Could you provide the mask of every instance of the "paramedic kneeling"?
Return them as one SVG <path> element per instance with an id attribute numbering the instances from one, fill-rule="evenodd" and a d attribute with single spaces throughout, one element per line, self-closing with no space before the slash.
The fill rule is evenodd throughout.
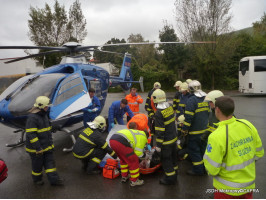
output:
<path id="1" fill-rule="evenodd" d="M 139 157 L 143 156 L 143 150 L 147 142 L 147 136 L 144 131 L 142 131 L 136 130 L 137 126 L 135 122 L 131 122 L 129 125 L 129 129 L 125 129 L 118 131 L 113 135 L 111 136 L 110 141 L 110 146 L 115 152 L 119 158 L 120 159 L 121 173 L 122 177 L 121 182 L 126 183 L 129 178 L 130 177 L 130 185 L 132 186 L 143 185 L 144 181 L 139 179 Z M 128 170 L 130 174 L 130 175 L 129 177 Z"/>
<path id="2" fill-rule="evenodd" d="M 204 157 L 204 165 L 209 174 L 213 176 L 213 185 L 217 191 L 213 194 L 215 199 L 240 198 L 252 198 L 252 190 L 255 189 L 255 180 L 256 176 L 255 161 L 262 157 L 264 155 L 264 151 L 261 140 L 256 128 L 248 121 L 244 119 L 237 119 L 233 116 L 234 110 L 234 101 L 229 97 L 223 96 L 216 99 L 215 106 L 215 115 L 220 122 L 218 124 L 218 128 L 209 136 L 206 151 Z"/>

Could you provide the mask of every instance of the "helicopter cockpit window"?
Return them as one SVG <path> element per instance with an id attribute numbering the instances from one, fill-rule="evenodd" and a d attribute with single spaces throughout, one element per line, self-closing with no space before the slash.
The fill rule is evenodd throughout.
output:
<path id="1" fill-rule="evenodd" d="M 101 97 L 101 82 L 98 80 L 91 80 L 90 83 L 90 88 L 96 89 L 95 90 L 95 96 L 99 98 Z"/>
<path id="2" fill-rule="evenodd" d="M 17 116 L 25 115 L 29 113 L 28 112 L 32 107 L 34 105 L 35 101 L 38 96 L 45 96 L 50 97 L 57 83 L 61 78 L 65 76 L 64 74 L 44 74 L 39 76 L 35 79 L 33 79 L 30 81 L 31 79 L 29 79 L 27 84 L 18 91 L 11 96 L 11 101 L 8 107 L 8 108 L 12 115 Z"/>
<path id="3" fill-rule="evenodd" d="M 79 75 L 80 74 L 75 74 L 68 77 L 62 82 L 59 90 L 54 104 L 57 105 L 74 96 L 78 94 L 82 91 L 84 90 L 83 84 L 81 79 Z"/>

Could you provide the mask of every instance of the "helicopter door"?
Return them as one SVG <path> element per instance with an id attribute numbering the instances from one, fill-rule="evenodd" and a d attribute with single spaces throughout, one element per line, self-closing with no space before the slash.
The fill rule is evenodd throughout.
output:
<path id="1" fill-rule="evenodd" d="M 81 73 L 77 72 L 73 74 L 64 79 L 60 84 L 56 92 L 52 102 L 53 106 L 51 106 L 50 111 L 50 118 L 54 120 L 75 112 L 82 109 L 83 108 L 87 107 L 91 102 L 90 96 L 89 96 L 87 88 Z"/>

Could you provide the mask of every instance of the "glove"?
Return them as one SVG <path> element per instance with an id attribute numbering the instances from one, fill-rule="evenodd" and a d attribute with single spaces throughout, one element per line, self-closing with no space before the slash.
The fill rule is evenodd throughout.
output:
<path id="1" fill-rule="evenodd" d="M 157 152 L 161 152 L 161 148 L 157 147 L 155 147 L 155 149 Z"/>
<path id="2" fill-rule="evenodd" d="M 95 112 L 99 109 L 97 108 L 92 109 L 93 112 Z"/>
<path id="3" fill-rule="evenodd" d="M 114 123 L 111 123 L 111 127 L 113 128 L 114 127 Z"/>
<path id="4" fill-rule="evenodd" d="M 89 113 L 93 112 L 92 109 L 88 109 L 88 112 L 91 112 Z"/>
<path id="5" fill-rule="evenodd" d="M 147 145 L 147 149 L 150 151 L 151 151 L 151 147 L 148 143 Z"/>

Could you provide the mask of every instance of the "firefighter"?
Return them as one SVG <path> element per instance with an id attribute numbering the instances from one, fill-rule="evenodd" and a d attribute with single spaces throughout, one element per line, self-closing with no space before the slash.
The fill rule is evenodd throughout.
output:
<path id="1" fill-rule="evenodd" d="M 129 94 L 124 98 L 128 101 L 128 105 L 131 110 L 134 114 L 135 115 L 139 113 L 139 104 L 142 104 L 143 102 L 143 98 L 142 100 L 141 96 L 136 93 L 137 91 L 137 89 L 135 88 L 131 88 L 130 93 L 131 94 Z M 127 113 L 127 122 L 131 119 L 129 115 Z"/>
<path id="2" fill-rule="evenodd" d="M 155 142 L 154 139 L 154 131 L 155 133 L 154 126 L 155 128 L 154 121 L 154 115 L 156 111 L 156 108 L 154 107 L 154 103 L 151 97 L 151 96 L 156 89 L 160 89 L 161 88 L 161 84 L 159 82 L 155 82 L 154 85 L 153 89 L 150 91 L 149 92 L 146 100 L 145 107 L 146 112 L 147 110 L 148 116 L 148 125 L 150 129 L 151 136 L 152 138 L 151 145 L 152 147 Z"/>
<path id="3" fill-rule="evenodd" d="M 157 152 L 161 152 L 161 160 L 163 169 L 165 174 L 163 178 L 160 180 L 160 184 L 171 185 L 176 184 L 177 180 L 177 172 L 178 168 L 177 161 L 177 144 L 176 146 L 177 137 L 174 112 L 173 107 L 166 101 L 166 97 L 165 92 L 160 89 L 158 89 L 153 92 L 152 97 L 156 106 L 157 110 L 155 114 L 155 130 L 157 147 L 155 148 Z"/>
<path id="4" fill-rule="evenodd" d="M 121 182 L 123 183 L 127 182 L 128 179 L 130 179 L 130 185 L 132 186 L 136 186 L 143 185 L 144 181 L 139 179 L 139 158 L 137 157 L 142 157 L 143 155 L 143 150 L 147 142 L 147 136 L 144 131 L 142 131 L 136 130 L 137 126 L 135 122 L 131 122 L 129 125 L 129 129 L 125 129 L 118 131 L 112 135 L 109 142 L 111 147 L 116 153 L 120 160 L 121 173 L 122 179 L 121 177 Z"/>
<path id="5" fill-rule="evenodd" d="M 127 100 L 125 99 L 120 100 L 122 101 L 114 101 L 110 107 L 109 109 L 108 116 L 108 133 L 114 126 L 115 121 L 117 124 L 124 125 L 123 117 L 125 113 L 128 113 L 130 118 L 131 118 L 135 115 L 133 113 L 127 104 L 128 104 Z"/>
<path id="6" fill-rule="evenodd" d="M 208 172 L 213 178 L 213 185 L 216 190 L 214 194 L 214 198 L 230 199 L 237 198 L 252 198 L 252 189 L 255 189 L 256 167 L 256 161 L 264 155 L 264 151 L 261 140 L 256 128 L 248 121 L 244 119 L 237 119 L 233 116 L 234 108 L 234 102 L 230 97 L 222 96 L 217 98 L 215 104 L 215 115 L 220 122 L 218 124 L 218 128 L 209 136 L 207 148 L 204 157 L 204 164 Z"/>
<path id="7" fill-rule="evenodd" d="M 203 143 L 205 147 L 206 148 L 209 135 L 215 130 L 216 130 L 217 126 L 216 124 L 220 121 L 216 118 L 215 113 L 215 103 L 216 99 L 225 95 L 219 90 L 214 90 L 210 92 L 206 95 L 206 96 L 204 101 L 208 102 L 211 110 L 209 114 L 209 119 L 208 128 L 203 134 L 201 138 Z"/>
<path id="8" fill-rule="evenodd" d="M 176 81 L 175 85 L 173 86 L 175 87 L 177 91 L 174 97 L 173 102 L 173 107 L 174 111 L 176 111 L 178 107 L 178 105 L 180 101 L 180 98 L 179 100 L 181 92 L 179 91 L 180 89 L 180 85 L 183 83 L 180 81 Z"/>
<path id="9" fill-rule="evenodd" d="M 83 123 L 85 128 L 88 127 L 87 121 L 88 122 L 92 122 L 98 114 L 101 109 L 101 105 L 99 100 L 95 95 L 95 89 L 91 88 L 89 89 L 89 93 L 91 100 L 91 102 L 88 107 L 84 108 L 83 111 Z"/>
<path id="10" fill-rule="evenodd" d="M 53 153 L 54 146 L 51 131 L 51 126 L 47 115 L 47 111 L 50 105 L 49 106 L 50 99 L 45 96 L 40 96 L 36 98 L 35 103 L 33 107 L 30 111 L 26 124 L 26 150 L 29 154 L 32 162 L 32 174 L 33 182 L 37 185 L 43 185 L 44 183 L 42 179 L 42 173 L 44 167 L 45 172 L 51 185 L 63 185 L 63 180 L 59 176 L 56 169 Z"/>
<path id="11" fill-rule="evenodd" d="M 102 138 L 102 132 L 105 130 L 106 126 L 106 120 L 101 116 L 97 116 L 94 120 L 93 122 L 88 122 L 88 128 L 85 129 L 79 136 L 73 148 L 73 155 L 77 158 L 81 160 L 82 164 L 82 169 L 87 172 L 86 173 L 90 175 L 93 174 L 97 174 L 101 172 L 97 167 L 106 154 L 107 153 L 114 158 L 116 158 L 117 157 L 115 153 L 108 145 L 105 139 Z"/>
<path id="12" fill-rule="evenodd" d="M 192 94 L 189 98 L 187 102 L 184 116 L 185 120 L 184 124 L 182 128 L 183 135 L 189 134 L 188 139 L 188 143 L 187 145 L 189 157 L 192 162 L 193 166 L 192 170 L 188 170 L 187 173 L 189 175 L 206 175 L 205 169 L 203 163 L 203 156 L 205 149 L 201 139 L 202 134 L 206 131 L 208 125 L 209 107 L 208 102 L 204 102 L 205 97 L 206 93 L 201 90 L 201 85 L 199 81 L 195 80 L 189 83 L 189 89 Z"/>
<path id="13" fill-rule="evenodd" d="M 128 129 L 131 122 L 135 122 L 137 125 L 137 130 L 140 130 L 148 133 L 149 135 L 148 140 L 148 144 L 152 143 L 151 142 L 151 137 L 150 130 L 148 124 L 148 117 L 144 114 L 137 114 L 133 116 L 129 121 L 127 125 Z M 148 146 L 148 147 L 150 151 L 150 146 Z"/>
<path id="14" fill-rule="evenodd" d="M 188 84 L 193 81 L 191 79 L 187 79 L 186 82 Z"/>

